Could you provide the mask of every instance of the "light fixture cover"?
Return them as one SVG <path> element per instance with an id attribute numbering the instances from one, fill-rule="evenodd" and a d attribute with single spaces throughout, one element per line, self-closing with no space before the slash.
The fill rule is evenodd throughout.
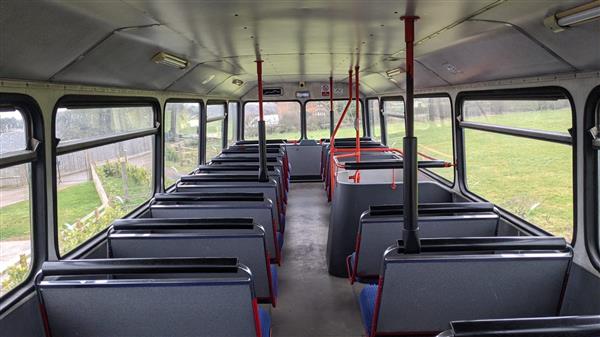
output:
<path id="1" fill-rule="evenodd" d="M 236 85 L 237 86 L 242 86 L 244 82 L 243 80 L 236 78 L 232 80 L 232 84 Z"/>
<path id="2" fill-rule="evenodd" d="M 600 0 L 595 0 L 588 3 L 566 10 L 552 14 L 544 19 L 544 25 L 556 33 L 576 25 L 583 24 L 600 18 Z"/>
<path id="3" fill-rule="evenodd" d="M 153 56 L 152 61 L 153 61 L 158 64 L 162 64 L 173 67 L 181 69 L 185 69 L 187 67 L 189 62 L 185 59 L 181 58 L 165 52 L 163 51 L 164 52 L 160 52 Z"/>

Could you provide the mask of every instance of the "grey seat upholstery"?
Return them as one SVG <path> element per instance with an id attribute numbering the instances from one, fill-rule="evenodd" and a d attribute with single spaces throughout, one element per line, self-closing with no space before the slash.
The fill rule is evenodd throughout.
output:
<path id="1" fill-rule="evenodd" d="M 246 266 L 238 263 L 236 259 L 221 259 L 126 259 L 80 260 L 45 263 L 36 278 L 36 286 L 48 332 L 53 336 L 70 337 L 92 336 L 97 337 L 133 336 L 142 337 L 170 336 L 174 337 L 195 336 L 260 336 L 262 318 L 267 314 L 256 305 L 252 281 L 252 275 Z"/>
<path id="2" fill-rule="evenodd" d="M 361 217 L 357 234 L 355 251 L 348 261 L 352 280 L 356 279 L 362 282 L 370 282 L 377 281 L 381 267 L 382 257 L 387 248 L 394 244 L 398 238 L 402 238 L 404 222 L 402 216 L 375 216 L 366 211 Z M 442 215 L 419 217 L 420 237 L 425 238 L 448 237 L 491 237 L 496 235 L 499 218 L 494 212 L 484 214 Z"/>
<path id="3" fill-rule="evenodd" d="M 265 232 L 265 238 L 268 252 L 273 261 L 279 263 L 280 261 L 280 244 L 279 242 L 282 238 L 277 229 L 273 211 L 273 206 L 270 200 L 266 199 L 262 201 L 252 201 L 210 202 L 204 201 L 200 202 L 188 201 L 169 201 L 153 202 L 144 217 L 157 218 L 171 218 L 175 219 L 188 218 L 204 219 L 230 217 L 235 218 L 252 218 L 256 224 L 262 227 Z"/>
<path id="4" fill-rule="evenodd" d="M 221 221 L 217 222 L 199 221 L 192 219 L 129 219 L 114 221 L 108 233 L 108 258 L 133 258 L 198 257 L 237 257 L 239 261 L 248 267 L 253 274 L 254 286 L 259 302 L 276 304 L 276 283 L 272 280 L 276 274 L 275 265 L 271 266 L 265 240 L 265 233 L 263 228 L 251 222 L 242 224 L 238 221 Z"/>
<path id="5" fill-rule="evenodd" d="M 402 243 L 390 247 L 385 253 L 379 284 L 364 287 L 360 297 L 360 303 L 368 335 L 385 334 L 435 334 L 448 328 L 448 322 L 458 320 L 539 317 L 558 315 L 572 257 L 572 251 L 562 238 L 498 238 L 422 239 L 423 254 L 404 254 Z M 481 241 L 480 245 L 470 245 Z M 502 242 L 501 246 L 493 243 Z"/>

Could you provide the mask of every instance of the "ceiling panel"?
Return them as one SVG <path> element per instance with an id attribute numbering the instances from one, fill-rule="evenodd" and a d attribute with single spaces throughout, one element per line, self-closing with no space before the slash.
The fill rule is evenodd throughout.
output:
<path id="1" fill-rule="evenodd" d="M 118 32 L 112 35 L 78 61 L 61 72 L 56 77 L 57 81 L 92 84 L 160 90 L 165 89 L 192 68 L 182 70 L 153 62 L 152 57 L 160 51 L 166 51 L 176 53 L 170 47 L 180 51 L 189 50 L 194 50 L 190 45 L 191 43 L 165 27 L 157 26 Z M 150 40 L 145 37 L 150 35 L 158 40 Z M 191 62 L 188 67 L 194 67 L 195 63 Z"/>
<path id="2" fill-rule="evenodd" d="M 508 6 L 500 6 L 477 17 L 478 19 L 499 20 L 509 22 L 518 26 L 524 30 L 534 38 L 549 48 L 580 71 L 591 71 L 600 70 L 600 20 L 595 21 L 573 27 L 558 33 L 554 33 L 543 24 L 543 20 L 546 16 L 590 2 L 590 0 L 547 0 L 545 1 L 517 1 Z"/>
<path id="3" fill-rule="evenodd" d="M 0 77 L 7 78 L 38 80 L 46 80 L 108 34 L 116 27 L 109 25 L 91 17 L 84 16 L 80 13 L 62 8 L 54 3 L 10 0 L 1 0 L 0 5 Z"/>
<path id="4" fill-rule="evenodd" d="M 420 62 L 452 84 L 457 84 L 511 78 L 521 76 L 532 76 L 557 72 L 566 72 L 571 69 L 513 28 L 503 26 L 493 31 L 481 34 L 459 41 L 455 44 L 438 51 L 419 57 Z"/>

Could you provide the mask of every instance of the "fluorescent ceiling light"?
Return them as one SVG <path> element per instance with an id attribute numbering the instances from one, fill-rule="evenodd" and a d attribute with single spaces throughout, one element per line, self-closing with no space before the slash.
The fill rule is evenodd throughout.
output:
<path id="1" fill-rule="evenodd" d="M 554 32 L 560 32 L 570 27 L 588 22 L 600 18 L 600 0 L 594 0 L 592 2 L 560 12 L 558 12 L 544 19 L 544 24 Z"/>
<path id="2" fill-rule="evenodd" d="M 396 68 L 391 70 L 386 71 L 386 74 L 388 78 L 390 78 L 394 76 L 397 76 L 403 73 L 404 71 L 404 70 L 400 68 Z"/>
<path id="3" fill-rule="evenodd" d="M 165 52 L 159 52 L 159 53 L 155 55 L 152 59 L 155 63 L 162 64 L 173 67 L 181 69 L 185 69 L 188 65 L 188 61 L 185 59 L 169 54 Z"/>

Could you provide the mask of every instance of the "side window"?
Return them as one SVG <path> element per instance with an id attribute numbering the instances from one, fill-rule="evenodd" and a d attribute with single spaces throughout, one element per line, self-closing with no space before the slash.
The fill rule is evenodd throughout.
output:
<path id="1" fill-rule="evenodd" d="M 556 97 L 544 99 L 538 97 L 530 98 L 524 94 L 512 100 L 508 93 L 503 97 L 483 98 L 466 98 L 462 104 L 462 119 L 468 123 L 459 123 L 464 136 L 464 145 L 466 180 L 468 190 L 496 204 L 523 219 L 554 235 L 572 239 L 573 231 L 573 178 L 572 141 L 568 131 L 572 124 L 572 112 L 569 100 L 559 91 Z"/>
<path id="2" fill-rule="evenodd" d="M 164 140 L 165 144 L 164 171 L 165 186 L 169 186 L 176 182 L 178 178 L 193 171 L 199 163 L 199 133 L 200 111 L 200 103 L 196 102 L 167 102 L 165 107 L 164 120 Z"/>
<path id="3" fill-rule="evenodd" d="M 209 162 L 213 158 L 220 154 L 223 149 L 224 123 L 226 110 L 225 103 L 214 103 L 208 102 L 207 107 L 206 143 L 206 162 Z"/>
<path id="4" fill-rule="evenodd" d="M 429 98 L 416 98 L 414 102 L 415 124 L 415 135 L 418 139 L 418 149 L 419 153 L 437 159 L 443 160 L 449 162 L 454 162 L 453 149 L 452 126 L 452 111 L 451 102 L 449 97 L 431 97 Z M 438 168 L 430 170 L 451 182 L 454 182 L 454 170 L 451 168 Z"/>
<path id="5" fill-rule="evenodd" d="M 278 139 L 297 140 L 301 138 L 301 128 L 300 124 L 301 112 L 301 106 L 299 102 L 295 101 L 282 101 L 278 102 L 263 102 L 264 119 L 266 128 L 266 139 Z M 259 106 L 257 102 L 247 102 L 244 106 L 244 139 L 249 140 L 256 140 L 258 136 Z"/>
<path id="6" fill-rule="evenodd" d="M 237 131 L 239 111 L 239 102 L 228 102 L 228 114 L 227 118 L 228 122 L 228 129 L 227 136 L 228 134 L 227 144 L 230 145 L 234 144 L 238 138 Z"/>
<path id="7" fill-rule="evenodd" d="M 0 297 L 2 297 L 25 281 L 30 274 L 32 262 L 32 212 L 34 212 L 31 195 L 32 187 L 32 167 L 37 154 L 30 146 L 31 142 L 28 130 L 30 126 L 24 109 L 11 105 L 5 106 L 0 103 L 0 156 L 2 157 L 0 169 Z M 21 155 L 25 153 L 30 154 L 23 159 L 18 159 L 17 155 Z"/>
<path id="8" fill-rule="evenodd" d="M 380 116 L 379 103 L 378 99 L 369 99 L 367 104 L 368 108 L 369 124 L 371 133 L 371 137 L 373 140 L 382 141 L 381 125 Z"/>
<path id="9" fill-rule="evenodd" d="M 87 101 L 85 105 L 62 103 L 57 110 L 55 118 L 55 131 L 59 141 L 56 151 L 57 155 L 55 168 L 56 180 L 58 238 L 59 252 L 61 256 L 71 251 L 106 228 L 112 221 L 125 215 L 144 203 L 152 196 L 154 179 L 153 164 L 156 128 L 154 107 L 149 104 L 137 104 L 133 105 L 105 103 L 101 101 L 91 107 Z"/>
<path id="10" fill-rule="evenodd" d="M 404 101 L 400 99 L 383 100 L 384 119 L 386 127 L 386 145 L 391 148 L 402 148 L 403 144 L 403 139 L 405 132 L 404 105 Z"/>

